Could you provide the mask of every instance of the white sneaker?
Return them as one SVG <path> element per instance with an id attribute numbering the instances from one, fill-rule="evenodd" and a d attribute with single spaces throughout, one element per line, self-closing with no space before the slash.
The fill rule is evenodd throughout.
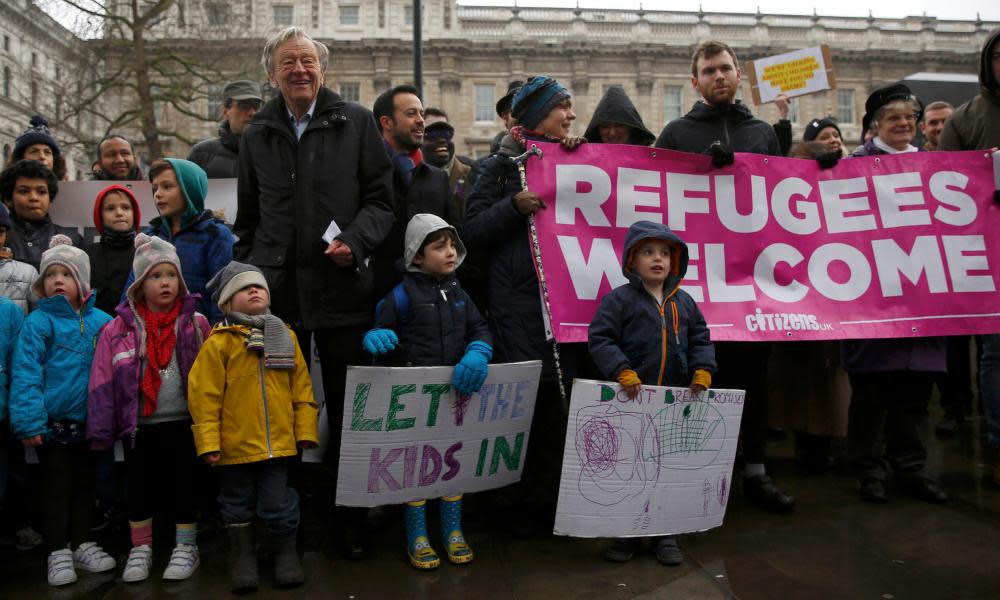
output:
<path id="1" fill-rule="evenodd" d="M 127 559 L 122 578 L 123 582 L 137 582 L 146 580 L 149 576 L 149 572 L 152 564 L 152 551 L 150 545 L 140 545 L 132 547 Z"/>
<path id="2" fill-rule="evenodd" d="M 112 570 L 116 567 L 116 561 L 106 552 L 94 542 L 85 542 L 79 546 L 73 554 L 73 560 L 75 567 L 91 573 L 100 573 Z"/>
<path id="3" fill-rule="evenodd" d="M 183 580 L 189 578 L 197 568 L 200 563 L 199 553 L 196 545 L 178 544 L 173 550 L 168 565 L 163 575 L 163 580 Z"/>
<path id="4" fill-rule="evenodd" d="M 77 581 L 77 575 L 74 568 L 73 552 L 68 548 L 52 551 L 48 556 L 47 567 L 47 578 L 50 586 L 60 586 L 69 584 Z"/>

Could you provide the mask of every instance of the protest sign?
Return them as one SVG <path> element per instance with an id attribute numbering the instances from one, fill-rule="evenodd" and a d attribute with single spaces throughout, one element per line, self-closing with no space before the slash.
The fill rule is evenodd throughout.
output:
<path id="1" fill-rule="evenodd" d="M 452 367 L 348 367 L 336 502 L 340 505 L 369 507 L 490 489 L 519 481 L 526 455 L 535 400 L 541 369 L 541 361 L 490 365 L 488 378 L 479 391 L 465 398 L 458 397 L 451 388 Z"/>
<path id="2" fill-rule="evenodd" d="M 709 390 L 696 395 L 686 388 L 644 386 L 636 398 L 630 399 L 618 383 L 574 379 L 554 533 L 578 537 L 629 537 L 656 536 L 706 530 L 723 524 L 743 407 L 744 392 L 739 390 Z"/>
<path id="3" fill-rule="evenodd" d="M 873 338 L 1000 333 L 1000 297 L 996 286 L 1000 246 L 1000 207 L 993 202 L 995 157 L 986 152 L 933 152 L 844 159 L 834 168 L 820 171 L 817 162 L 738 153 L 732 166 L 716 169 L 708 156 L 631 146 L 586 144 L 569 153 L 556 144 L 538 143 L 545 155 L 527 163 L 529 189 L 543 197 L 549 207 L 535 216 L 551 307 L 553 331 L 558 342 L 587 341 L 587 328 L 604 294 L 627 281 L 622 272 L 622 253 L 627 227 L 640 220 L 666 223 L 687 242 L 690 260 L 682 288 L 698 302 L 715 340 L 758 341 Z"/>
<path id="4" fill-rule="evenodd" d="M 836 88 L 836 79 L 829 49 L 826 45 L 822 45 L 746 62 L 745 70 L 749 75 L 754 103 L 758 105 L 774 101 L 781 94 L 791 97 L 804 95 Z"/>

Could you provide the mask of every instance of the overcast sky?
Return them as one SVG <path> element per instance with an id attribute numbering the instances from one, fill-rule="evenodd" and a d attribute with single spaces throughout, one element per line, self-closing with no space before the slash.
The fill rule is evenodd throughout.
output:
<path id="1" fill-rule="evenodd" d="M 983 20 L 1000 21 L 1000 0 L 881 0 L 877 2 L 870 0 L 839 0 L 835 1 L 799 0 L 795 2 L 788 0 L 644 0 L 640 3 L 644 9 L 688 11 L 697 11 L 700 4 L 705 11 L 747 13 L 755 12 L 759 5 L 761 12 L 776 14 L 812 14 L 814 8 L 822 15 L 855 16 L 867 16 L 870 9 L 876 17 L 901 17 L 926 14 L 941 19 L 974 20 L 978 11 Z M 639 0 L 531 0 L 518 0 L 517 5 L 523 7 L 550 6 L 573 7 L 579 4 L 581 8 L 604 8 L 637 9 L 640 4 Z M 462 5 L 488 5 L 513 6 L 513 0 L 458 0 Z"/>

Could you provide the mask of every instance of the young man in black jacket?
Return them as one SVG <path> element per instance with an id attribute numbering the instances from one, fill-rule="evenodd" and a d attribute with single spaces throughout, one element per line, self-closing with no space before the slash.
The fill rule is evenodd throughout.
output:
<path id="1" fill-rule="evenodd" d="M 774 129 L 770 124 L 754 117 L 748 108 L 735 98 L 742 75 L 735 52 L 726 44 L 714 40 L 699 45 L 692 58 L 692 86 L 702 97 L 686 115 L 667 124 L 657 140 L 656 147 L 711 155 L 716 168 L 732 164 L 735 152 L 748 152 L 778 156 L 782 155 Z M 767 419 L 767 398 L 766 379 L 769 344 L 750 342 L 716 343 L 719 371 L 715 383 L 716 387 L 745 389 L 746 393 L 741 429 L 743 456 L 745 463 L 744 493 L 748 500 L 764 508 L 777 512 L 788 512 L 794 509 L 794 498 L 778 489 L 766 473 L 764 467 Z"/>

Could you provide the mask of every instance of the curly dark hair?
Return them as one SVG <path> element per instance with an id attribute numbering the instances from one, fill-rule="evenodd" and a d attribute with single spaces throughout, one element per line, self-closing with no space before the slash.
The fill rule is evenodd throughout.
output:
<path id="1" fill-rule="evenodd" d="M 56 198 L 58 191 L 58 181 L 55 174 L 39 161 L 31 160 L 20 160 L 0 172 L 0 198 L 4 202 L 10 204 L 13 200 L 13 191 L 19 178 L 36 179 L 44 179 L 47 184 L 50 201 Z"/>

